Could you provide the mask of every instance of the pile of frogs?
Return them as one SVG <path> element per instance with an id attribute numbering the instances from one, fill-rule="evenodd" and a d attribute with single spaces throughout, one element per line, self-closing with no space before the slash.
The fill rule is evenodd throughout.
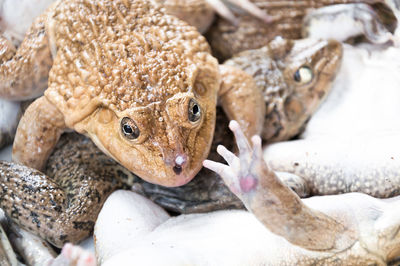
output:
<path id="1" fill-rule="evenodd" d="M 4 1 L 0 2 L 0 204 L 0 265 L 187 265 L 310 265 L 319 264 L 352 265 L 396 265 L 400 260 L 400 142 L 396 140 L 400 134 L 400 104 L 400 2 L 396 0 L 331 0 L 327 1 L 237 0 L 222 1 L 208 0 L 57 0 Z"/>

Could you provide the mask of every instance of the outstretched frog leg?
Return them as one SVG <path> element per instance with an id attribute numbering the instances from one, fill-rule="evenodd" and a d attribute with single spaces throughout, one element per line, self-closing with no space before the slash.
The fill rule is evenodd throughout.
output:
<path id="1" fill-rule="evenodd" d="M 341 41 L 345 41 L 351 37 L 363 34 L 370 42 L 380 44 L 393 40 L 393 34 L 386 28 L 373 8 L 367 4 L 361 3 L 354 4 L 343 4 L 327 6 L 310 11 L 304 19 L 303 31 L 301 35 L 313 38 L 335 39 Z M 322 29 L 337 27 L 341 25 L 339 31 L 328 31 Z"/>
<path id="2" fill-rule="evenodd" d="M 29 167 L 18 164 L 6 162 L 0 162 L 0 206 L 11 220 L 23 228 L 38 235 L 56 246 L 60 247 L 67 242 L 75 243 L 89 236 L 93 230 L 95 221 L 104 202 L 110 193 L 119 188 L 128 188 L 126 184 L 131 184 L 136 177 L 123 167 L 115 164 L 113 160 L 99 150 L 93 155 L 93 144 L 88 140 L 79 142 L 75 145 L 62 140 L 59 145 L 61 146 L 49 159 L 45 174 Z M 79 154 L 75 151 L 80 148 Z M 95 155 L 97 160 L 92 160 Z"/>
<path id="3" fill-rule="evenodd" d="M 219 92 L 220 103 L 222 106 L 229 119 L 237 120 L 244 130 L 246 136 L 249 138 L 254 135 L 260 134 L 263 128 L 265 109 L 265 104 L 262 92 L 259 90 L 251 76 L 245 72 L 237 68 L 220 64 L 220 70 L 222 82 Z"/>
<path id="4" fill-rule="evenodd" d="M 219 154 L 228 162 L 229 166 L 211 161 L 204 161 L 204 166 L 216 172 L 221 175 L 225 182 L 231 189 L 244 203 L 247 209 L 251 211 L 270 231 L 283 237 L 290 242 L 301 247 L 312 250 L 330 250 L 343 249 L 343 246 L 350 246 L 354 241 L 354 233 L 341 223 L 329 216 L 306 206 L 297 195 L 282 183 L 278 178 L 273 171 L 270 170 L 263 159 L 261 144 L 261 138 L 257 136 L 252 137 L 253 148 L 251 147 L 236 121 L 230 122 L 230 128 L 235 135 L 239 151 L 239 158 L 227 150 L 221 147 L 218 150 Z"/>
<path id="5" fill-rule="evenodd" d="M 0 35 L 0 97 L 12 100 L 23 100 L 38 97 L 47 87 L 48 74 L 52 65 L 52 58 L 47 35 L 45 29 L 45 19 L 42 17 L 36 21 L 28 32 L 17 51 L 12 43 Z"/>
<path id="6" fill-rule="evenodd" d="M 28 108 L 21 119 L 14 140 L 12 157 L 14 161 L 31 167 L 40 170 L 43 168 L 48 157 L 65 129 L 64 117 L 58 109 L 43 96 L 33 102 Z"/>

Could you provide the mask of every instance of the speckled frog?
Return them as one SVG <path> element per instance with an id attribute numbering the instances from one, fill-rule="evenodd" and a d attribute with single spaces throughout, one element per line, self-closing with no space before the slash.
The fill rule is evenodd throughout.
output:
<path id="1" fill-rule="evenodd" d="M 63 132 L 69 129 L 88 135 L 100 149 L 133 172 L 148 181 L 167 186 L 180 186 L 191 180 L 200 169 L 202 161 L 207 157 L 213 137 L 217 99 L 219 94 L 223 106 L 232 119 L 237 119 L 247 131 L 248 136 L 259 133 L 262 127 L 264 108 L 261 92 L 257 89 L 251 76 L 238 69 L 219 65 L 216 59 L 211 56 L 208 44 L 195 28 L 173 16 L 167 15 L 147 1 L 130 1 L 126 0 L 110 1 L 75 0 L 71 1 L 58 1 L 36 20 L 18 50 L 14 52 L 10 43 L 3 38 L 0 72 L 0 96 L 11 99 L 29 97 L 38 92 L 33 89 L 48 84 L 48 90 L 28 108 L 19 125 L 13 147 L 13 160 L 41 170 L 47 158 Z M 247 107 L 243 108 L 245 99 Z"/>

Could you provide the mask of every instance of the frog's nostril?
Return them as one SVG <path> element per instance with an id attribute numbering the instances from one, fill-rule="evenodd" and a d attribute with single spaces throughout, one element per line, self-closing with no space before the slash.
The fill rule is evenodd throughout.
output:
<path id="1" fill-rule="evenodd" d="M 173 168 L 173 172 L 174 170 L 175 174 L 179 175 L 182 171 L 182 167 L 180 165 L 175 165 Z"/>

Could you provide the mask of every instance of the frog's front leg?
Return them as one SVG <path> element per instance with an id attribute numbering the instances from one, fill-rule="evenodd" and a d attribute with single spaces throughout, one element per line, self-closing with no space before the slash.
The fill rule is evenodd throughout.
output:
<path id="1" fill-rule="evenodd" d="M 244 131 L 249 140 L 251 136 L 260 134 L 263 128 L 265 112 L 265 105 L 263 93 L 259 90 L 251 76 L 245 72 L 237 68 L 220 64 L 221 81 L 222 80 L 219 92 L 219 101 L 223 108 L 229 119 L 236 120 L 240 124 Z"/>
<path id="2" fill-rule="evenodd" d="M 204 166 L 216 172 L 221 175 L 225 182 L 231 189 L 244 203 L 247 209 L 251 211 L 266 227 L 274 233 L 282 236 L 292 243 L 307 249 L 325 251 L 343 250 L 353 244 L 355 235 L 342 224 L 333 218 L 318 211 L 309 208 L 301 201 L 299 197 L 281 182 L 277 177 L 274 172 L 270 170 L 263 159 L 261 144 L 261 139 L 258 135 L 252 138 L 253 147 L 251 147 L 240 128 L 237 122 L 233 121 L 229 124 L 231 129 L 234 132 L 239 150 L 239 158 L 224 148 L 219 148 L 218 152 L 228 162 L 229 166 L 211 161 L 204 161 Z"/>
<path id="3" fill-rule="evenodd" d="M 21 119 L 14 140 L 12 157 L 14 161 L 39 170 L 42 170 L 48 157 L 55 146 L 66 127 L 64 121 L 64 117 L 58 109 L 53 104 L 49 102 L 45 96 L 42 96 L 30 105 Z"/>
<path id="4" fill-rule="evenodd" d="M 393 35 L 384 25 L 378 15 L 371 6 L 363 3 L 357 3 L 353 4 L 342 4 L 323 7 L 309 12 L 304 19 L 303 30 L 302 34 L 304 37 L 330 39 L 335 39 L 339 41 L 345 41 L 352 37 L 363 34 L 370 42 L 380 44 L 393 40 Z M 328 29 L 335 29 L 333 30 L 326 30 Z"/>
<path id="5" fill-rule="evenodd" d="M 45 25 L 46 17 L 41 17 L 33 24 L 17 51 L 12 43 L 0 35 L 0 97 L 12 100 L 22 100 L 34 98 L 40 95 L 47 87 L 48 74 L 52 65 L 52 59 L 49 41 L 46 32 Z"/>

